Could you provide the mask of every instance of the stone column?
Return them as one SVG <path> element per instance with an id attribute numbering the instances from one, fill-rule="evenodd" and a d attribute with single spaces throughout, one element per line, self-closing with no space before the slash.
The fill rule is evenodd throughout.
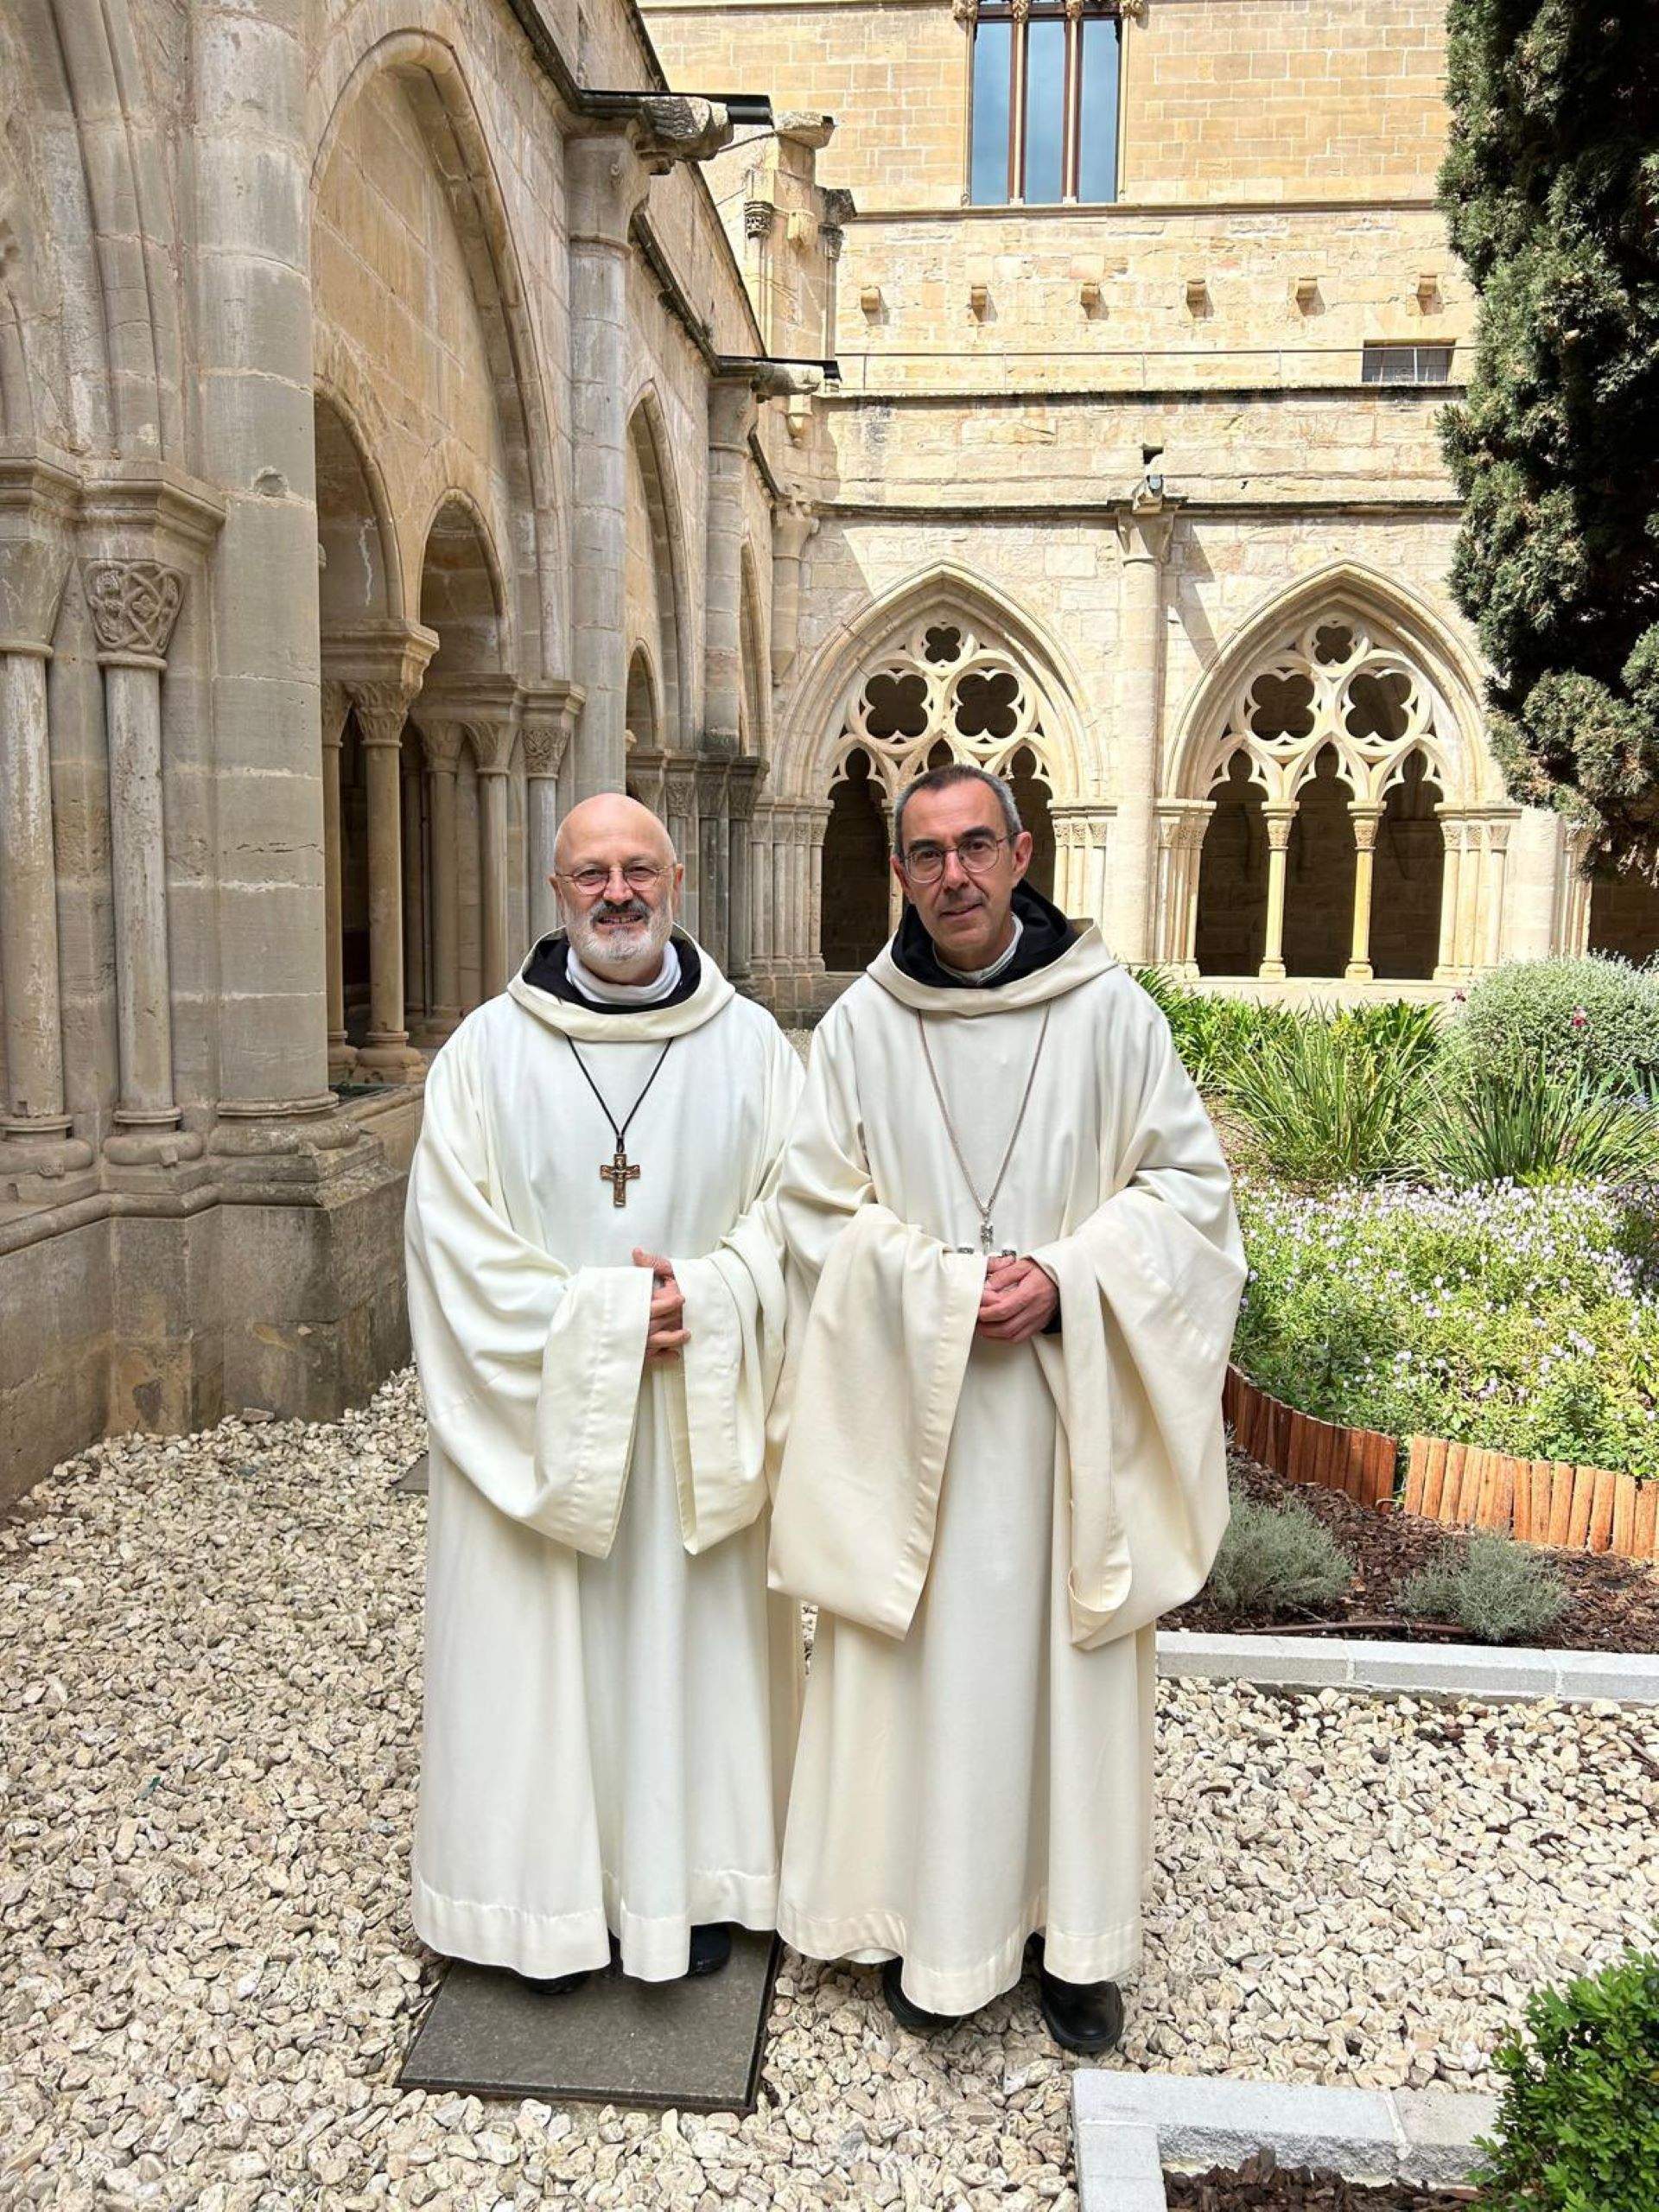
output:
<path id="1" fill-rule="evenodd" d="M 69 563 L 64 526 L 73 481 L 26 461 L 16 469 L 0 467 L 4 533 L 0 538 L 0 796 L 5 812 L 4 851 L 0 856 L 0 993 L 3 996 L 6 1086 L 0 1121 L 0 1175 L 13 1168 L 54 1177 L 92 1163 L 91 1147 L 73 1139 L 65 1092 L 54 823 L 46 671 Z"/>
<path id="2" fill-rule="evenodd" d="M 1384 809 L 1377 805 L 1351 802 L 1349 807 L 1356 842 L 1356 868 L 1351 953 L 1344 972 L 1346 981 L 1370 981 L 1374 976 L 1370 950 L 1376 842 Z"/>
<path id="3" fill-rule="evenodd" d="M 1287 974 L 1282 951 L 1287 849 L 1297 808 L 1294 800 L 1265 803 L 1262 812 L 1269 842 L 1265 951 L 1257 973 L 1262 980 L 1283 980 Z"/>
<path id="4" fill-rule="evenodd" d="M 341 811 L 341 763 L 344 728 L 351 709 L 350 696 L 344 684 L 330 679 L 321 684 L 321 732 L 324 827 L 325 989 L 327 1027 L 327 1071 L 331 1084 L 348 1080 L 356 1065 L 357 1053 L 347 1039 L 345 1019 L 343 965 L 343 837 Z"/>
<path id="5" fill-rule="evenodd" d="M 681 900 L 680 924 L 691 936 L 697 936 L 699 924 L 698 873 L 699 861 L 696 817 L 697 785 L 695 763 L 671 757 L 667 764 L 664 785 L 668 833 L 685 870 Z"/>
<path id="6" fill-rule="evenodd" d="M 773 512 L 772 608 L 771 656 L 773 684 L 782 684 L 794 663 L 798 646 L 801 562 L 806 544 L 819 529 L 819 519 L 802 501 L 792 499 L 778 507 Z"/>
<path id="7" fill-rule="evenodd" d="M 530 926 L 535 942 L 560 927 L 557 898 L 552 881 L 555 848 L 559 821 L 559 779 L 582 708 L 582 695 L 577 686 L 549 681 L 524 688 L 521 729 L 527 781 L 526 804 Z"/>
<path id="8" fill-rule="evenodd" d="M 1458 981 L 1457 950 L 1458 924 L 1460 909 L 1460 880 L 1465 825 L 1461 817 L 1441 804 L 1435 808 L 1443 839 L 1443 877 L 1438 953 L 1433 980 L 1442 983 Z"/>
<path id="9" fill-rule="evenodd" d="M 197 0 L 190 13 L 194 105 L 188 175 L 194 181 L 194 380 L 202 474 L 225 489 L 226 515 L 213 560 L 213 720 L 219 905 L 217 1044 L 220 1118 L 259 1121 L 328 1111 L 325 895 L 319 880 L 324 838 L 320 759 L 316 750 L 319 619 L 309 229 L 311 137 L 307 121 L 307 27 L 289 0 Z M 285 1136 L 244 1131 L 228 1141 L 240 1154 L 288 1144 Z"/>
<path id="10" fill-rule="evenodd" d="M 822 871 L 824 842 L 831 810 L 829 804 L 820 804 L 801 810 L 800 831 L 804 861 L 802 890 L 805 904 L 804 930 L 807 970 L 811 976 L 825 973 L 822 949 Z"/>
<path id="11" fill-rule="evenodd" d="M 1483 901 L 1485 875 L 1484 850 L 1480 819 L 1465 816 L 1462 827 L 1462 861 L 1459 873 L 1459 899 L 1453 959 L 1461 977 L 1471 976 L 1477 961 L 1477 930 Z"/>
<path id="12" fill-rule="evenodd" d="M 1490 969 L 1499 964 L 1502 957 L 1508 852 L 1513 817 L 1495 816 L 1485 823 L 1484 832 L 1487 857 L 1484 941 L 1480 957 L 1484 966 Z"/>
<path id="13" fill-rule="evenodd" d="M 509 969 L 507 818 L 507 779 L 515 727 L 510 721 L 473 721 L 479 793 L 480 842 L 481 996 L 486 1000 L 505 989 Z"/>
<path id="14" fill-rule="evenodd" d="M 427 1027 L 433 1041 L 440 1042 L 453 1032 L 461 1019 L 459 892 L 457 824 L 457 774 L 465 732 L 461 724 L 423 713 L 419 726 L 428 777 L 432 972 Z"/>
<path id="15" fill-rule="evenodd" d="M 424 1033 L 427 1024 L 429 980 L 426 973 L 425 854 L 423 831 L 422 763 L 418 741 L 412 747 L 405 735 L 401 762 L 401 836 L 406 1021 Z"/>
<path id="16" fill-rule="evenodd" d="M 772 823 L 772 806 L 769 801 L 757 798 L 750 847 L 751 893 L 750 975 L 756 982 L 770 976 L 773 967 Z"/>
<path id="17" fill-rule="evenodd" d="M 651 175 L 664 173 L 677 161 L 707 159 L 730 141 L 731 124 L 724 109 L 707 100 L 647 96 L 619 128 L 566 142 L 564 152 L 570 296 L 572 433 L 575 460 L 573 505 L 573 675 L 587 698 L 575 751 L 575 797 L 579 800 L 603 790 L 621 790 L 626 781 L 625 715 L 627 646 L 625 618 L 626 403 L 633 381 L 626 302 L 632 219 L 646 200 Z"/>
<path id="18" fill-rule="evenodd" d="M 709 752 L 734 754 L 739 750 L 742 678 L 741 632 L 741 553 L 744 538 L 744 486 L 750 463 L 748 441 L 758 420 L 758 400 L 747 374 L 743 378 L 722 378 L 711 384 L 709 393 L 709 471 L 706 544 L 705 618 L 704 743 Z"/>
<path id="19" fill-rule="evenodd" d="M 785 1010 L 794 1010 L 799 964 L 799 947 L 795 935 L 791 896 L 795 809 L 790 805 L 774 804 L 771 813 L 772 876 L 772 966 L 779 1006 Z"/>
<path id="20" fill-rule="evenodd" d="M 1203 848 L 1210 819 L 1215 810 L 1214 801 L 1196 802 L 1187 824 L 1179 956 L 1182 976 L 1195 981 L 1199 974 L 1196 956 L 1196 935 Z"/>
<path id="21" fill-rule="evenodd" d="M 753 924 L 754 883 L 753 849 L 754 817 L 759 790 L 766 773 L 766 764 L 751 757 L 733 760 L 728 770 L 728 793 L 729 828 L 729 896 L 727 971 L 733 982 L 746 982 L 751 974 L 756 942 Z"/>
<path id="22" fill-rule="evenodd" d="M 1126 963 L 1142 963 L 1149 954 L 1152 884 L 1155 863 L 1155 810 L 1161 772 L 1161 713 L 1164 663 L 1164 566 L 1179 501 L 1143 492 L 1115 515 L 1122 556 L 1115 697 L 1116 817 L 1111 849 L 1105 931 L 1111 950 Z"/>
<path id="23" fill-rule="evenodd" d="M 1588 868 L 1592 835 L 1586 829 L 1569 829 L 1562 825 L 1558 857 L 1559 881 L 1555 942 L 1551 949 L 1564 955 L 1582 956 L 1588 950 L 1592 916 L 1591 908 L 1592 885 Z"/>
<path id="24" fill-rule="evenodd" d="M 724 761 L 701 761 L 696 770 L 699 855 L 698 887 L 699 937 L 719 967 L 726 966 L 730 894 L 728 877 L 729 825 L 727 812 L 728 767 Z"/>
<path id="25" fill-rule="evenodd" d="M 364 682 L 351 687 L 365 768 L 367 813 L 371 989 L 369 1024 L 358 1065 L 379 1078 L 394 1083 L 417 1079 L 423 1063 L 410 1042 L 406 1025 L 404 958 L 402 825 L 401 817 L 403 734 L 414 690 L 395 682 Z"/>
<path id="26" fill-rule="evenodd" d="M 94 561 L 84 564 L 83 577 L 104 676 L 109 759 L 118 1024 L 121 1077 L 115 1157 L 127 1165 L 180 1154 L 177 1136 L 180 1116 L 174 1093 L 162 747 L 161 678 L 186 582 L 180 571 L 152 561 Z"/>

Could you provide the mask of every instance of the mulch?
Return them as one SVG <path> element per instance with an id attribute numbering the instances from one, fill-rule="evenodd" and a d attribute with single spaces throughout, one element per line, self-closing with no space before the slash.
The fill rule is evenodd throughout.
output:
<path id="1" fill-rule="evenodd" d="M 1464 1630 L 1425 1624 L 1397 1611 L 1393 1593 L 1409 1575 L 1438 1557 L 1448 1542 L 1464 1547 L 1468 1535 L 1396 1508 L 1384 1513 L 1314 1485 L 1293 1483 L 1235 1451 L 1230 1454 L 1230 1474 L 1251 1497 L 1272 1505 L 1296 1501 L 1320 1520 L 1356 1562 L 1355 1578 L 1346 1595 L 1314 1611 L 1295 1608 L 1236 1615 L 1223 1615 L 1203 1593 L 1164 1619 L 1166 1627 L 1226 1633 L 1303 1631 L 1435 1643 L 1467 1639 Z M 1571 1592 L 1572 1607 L 1541 1635 L 1516 1641 L 1536 1647 L 1649 1654 L 1659 1650 L 1659 1572 L 1608 1555 L 1541 1549 Z"/>
<path id="2" fill-rule="evenodd" d="M 1380 2186 L 1363 2186 L 1348 2182 L 1338 2175 L 1301 2168 L 1278 2168 L 1271 2152 L 1263 2151 L 1230 2171 L 1217 2168 L 1201 2175 L 1165 2174 L 1166 2191 L 1170 2212 L 1463 2212 L 1478 2199 L 1473 2189 L 1427 2190 L 1401 2183 Z"/>

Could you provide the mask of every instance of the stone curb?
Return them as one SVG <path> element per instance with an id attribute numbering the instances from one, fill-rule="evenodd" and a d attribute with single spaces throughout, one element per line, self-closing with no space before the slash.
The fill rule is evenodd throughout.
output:
<path id="1" fill-rule="evenodd" d="M 1142 2212 L 1163 2198 L 1145 2194 L 1147 2137 L 1155 2145 L 1156 2163 L 1196 2171 L 1235 2167 L 1259 2149 L 1269 2147 L 1281 2164 L 1338 2171 L 1353 2182 L 1377 2184 L 1397 2181 L 1445 2186 L 1465 2183 L 1478 2163 L 1475 2139 L 1492 2133 L 1499 2105 L 1495 2095 L 1449 2090 L 1387 2091 L 1292 2084 L 1264 2080 L 1202 2077 L 1084 2069 L 1073 2075 L 1073 2112 L 1081 2212 Z"/>
<path id="2" fill-rule="evenodd" d="M 1165 1630 L 1158 1635 L 1159 1669 L 1165 1677 L 1243 1680 L 1308 1688 L 1349 1688 L 1403 1694 L 1453 1695 L 1500 1700 L 1553 1698 L 1572 1703 L 1609 1700 L 1637 1705 L 1659 1705 L 1659 1656 L 1562 1650 L 1503 1649 L 1475 1645 L 1431 1645 L 1352 1638 L 1226 1635 Z"/>

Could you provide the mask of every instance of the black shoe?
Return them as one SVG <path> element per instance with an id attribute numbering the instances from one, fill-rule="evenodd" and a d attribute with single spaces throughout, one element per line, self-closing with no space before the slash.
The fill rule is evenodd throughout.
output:
<path id="1" fill-rule="evenodd" d="M 690 1955 L 687 1974 L 690 1979 L 712 1975 L 725 1967 L 731 1955 L 732 1942 L 729 1927 L 722 1923 L 692 1927 L 690 1937 Z"/>
<path id="2" fill-rule="evenodd" d="M 1040 2010 L 1051 2036 L 1062 2048 L 1081 2056 L 1097 2056 L 1116 2046 L 1125 2022 L 1122 1999 L 1117 1985 L 1110 1981 L 1072 1983 L 1049 1974 L 1039 1950 L 1039 1985 Z"/>
<path id="3" fill-rule="evenodd" d="M 569 1993 L 587 1981 L 589 1977 L 589 1970 L 580 1971 L 550 1978 L 538 1978 L 520 1974 L 515 1975 L 525 1986 L 541 1996 L 553 1997 Z"/>
<path id="4" fill-rule="evenodd" d="M 963 2016 L 944 2015 L 924 2010 L 907 1998 L 901 1986 L 903 1960 L 893 1957 L 883 1963 L 881 1973 L 882 1993 L 889 2010 L 898 2024 L 914 2035 L 929 2035 L 946 2031 L 957 2026 Z"/>

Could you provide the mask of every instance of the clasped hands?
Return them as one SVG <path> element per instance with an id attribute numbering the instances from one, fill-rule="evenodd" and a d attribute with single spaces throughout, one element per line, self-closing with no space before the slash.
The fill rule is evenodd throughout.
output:
<path id="1" fill-rule="evenodd" d="M 976 1335 L 985 1339 L 1015 1344 L 1028 1341 L 1046 1327 L 1058 1310 L 1060 1294 L 1054 1281 L 1039 1264 L 1031 1259 L 995 1255 L 989 1258 L 976 1323 Z"/>
<path id="2" fill-rule="evenodd" d="M 671 1261 L 635 1247 L 632 1255 L 635 1265 L 651 1268 L 654 1279 L 645 1349 L 646 1359 L 665 1359 L 677 1357 L 690 1336 L 683 1325 L 683 1295 L 677 1281 Z"/>

